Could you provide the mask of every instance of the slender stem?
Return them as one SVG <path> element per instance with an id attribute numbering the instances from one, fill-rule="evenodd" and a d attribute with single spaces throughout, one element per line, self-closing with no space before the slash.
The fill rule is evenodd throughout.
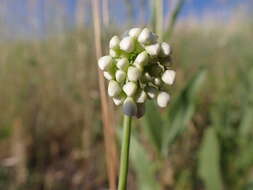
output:
<path id="1" fill-rule="evenodd" d="M 122 144 L 121 151 L 120 166 L 120 170 L 119 181 L 118 190 L 126 190 L 127 182 L 128 169 L 129 155 L 130 140 L 131 132 L 131 122 L 132 118 L 129 116 L 124 115 L 124 120 Z"/>

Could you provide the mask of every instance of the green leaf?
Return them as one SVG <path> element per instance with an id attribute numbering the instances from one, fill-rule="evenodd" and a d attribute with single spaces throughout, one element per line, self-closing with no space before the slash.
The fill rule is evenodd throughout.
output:
<path id="1" fill-rule="evenodd" d="M 199 176 L 200 176 L 204 183 L 207 190 L 221 190 L 222 188 L 222 179 L 220 171 L 220 151 L 219 142 L 215 131 L 214 128 L 208 128 L 205 132 L 201 146 L 199 154 L 198 171 Z"/>
<path id="2" fill-rule="evenodd" d="M 151 141 L 158 151 L 160 152 L 162 143 L 162 135 L 163 123 L 161 115 L 158 110 L 153 101 L 148 101 L 146 104 L 146 111 L 144 119 L 144 129 L 148 136 Z"/>
<path id="3" fill-rule="evenodd" d="M 196 106 L 196 101 L 198 97 L 198 93 L 204 81 L 206 73 L 204 70 L 202 70 L 196 74 L 186 85 L 183 89 L 175 99 L 175 100 L 172 104 L 168 112 L 168 119 L 166 123 L 165 124 L 163 134 L 163 142 L 162 146 L 163 152 L 166 156 L 167 150 L 169 145 L 173 143 L 176 137 L 182 133 L 182 131 L 184 131 L 186 127 L 188 122 L 190 121 L 194 114 Z"/>
<path id="4" fill-rule="evenodd" d="M 148 153 L 144 148 L 139 142 L 137 138 L 133 135 L 132 134 L 131 140 L 130 157 L 131 163 L 136 172 L 138 184 L 138 190 L 160 190 L 161 188 L 156 177 L 157 166 L 156 162 L 150 160 L 149 157 Z"/>

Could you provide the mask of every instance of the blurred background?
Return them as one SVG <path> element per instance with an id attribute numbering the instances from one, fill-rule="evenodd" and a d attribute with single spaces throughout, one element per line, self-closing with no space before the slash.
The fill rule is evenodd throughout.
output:
<path id="1" fill-rule="evenodd" d="M 114 35 L 120 35 L 130 28 L 147 26 L 159 34 L 160 38 L 172 45 L 174 67 L 177 72 L 176 83 L 171 90 L 172 101 L 167 109 L 161 111 L 153 102 L 148 102 L 145 117 L 134 121 L 130 161 L 129 190 L 219 190 L 223 189 L 240 190 L 253 190 L 253 184 L 253 35 L 253 2 L 249 0 L 93 0 L 0 0 L 0 189 L 11 190 L 97 190 L 114 189 L 117 178 L 119 144 L 121 127 L 121 110 L 112 106 L 111 100 L 106 102 L 109 110 L 110 126 L 104 127 L 102 122 L 96 56 L 102 45 L 102 55 L 108 53 L 108 41 Z M 94 32 L 94 22 L 97 26 Z"/>

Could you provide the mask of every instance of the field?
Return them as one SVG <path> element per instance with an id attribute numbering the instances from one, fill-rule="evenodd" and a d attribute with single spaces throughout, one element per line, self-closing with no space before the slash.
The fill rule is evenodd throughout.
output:
<path id="1" fill-rule="evenodd" d="M 129 190 L 150 190 L 170 189 L 181 190 L 217 190 L 221 189 L 242 190 L 253 190 L 253 65 L 252 40 L 253 24 L 250 19 L 234 15 L 226 24 L 216 23 L 212 19 L 200 22 L 193 19 L 178 20 L 173 33 L 169 39 L 165 35 L 165 39 L 173 46 L 173 66 L 177 72 L 176 82 L 171 91 L 172 100 L 168 108 L 161 110 L 151 102 L 148 102 L 145 117 L 139 120 L 134 120 L 131 147 L 129 182 Z M 100 105 L 96 56 L 95 51 L 94 33 L 92 24 L 43 39 L 27 39 L 7 41 L 3 40 L 0 45 L 0 182 L 0 189 L 37 190 L 41 189 L 50 190 L 84 189 L 96 190 L 108 188 L 107 165 Z M 116 25 L 109 29 L 104 29 L 102 33 L 102 47 L 104 54 L 108 52 L 108 41 L 112 35 L 122 33 L 124 29 Z M 113 117 L 113 128 L 120 141 L 121 127 L 121 109 L 111 105 L 113 101 L 109 100 L 109 104 Z M 112 160 L 118 165 L 118 155 Z M 116 144 L 119 153 L 118 140 Z"/>

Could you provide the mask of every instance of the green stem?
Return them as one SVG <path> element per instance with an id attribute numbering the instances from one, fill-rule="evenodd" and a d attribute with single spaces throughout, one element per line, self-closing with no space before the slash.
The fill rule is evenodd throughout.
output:
<path id="1" fill-rule="evenodd" d="M 128 169 L 129 155 L 130 140 L 131 132 L 131 122 L 132 118 L 129 116 L 124 115 L 124 125 L 122 142 L 120 164 L 120 170 L 119 179 L 118 190 L 126 190 L 127 182 Z"/>

